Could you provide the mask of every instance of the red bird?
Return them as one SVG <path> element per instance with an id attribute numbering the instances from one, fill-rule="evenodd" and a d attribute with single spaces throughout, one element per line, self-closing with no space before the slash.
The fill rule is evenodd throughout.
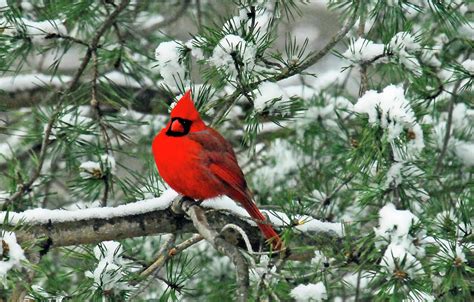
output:
<path id="1" fill-rule="evenodd" d="M 266 220 L 253 201 L 252 196 L 231 145 L 219 132 L 205 125 L 191 98 L 190 89 L 178 102 L 171 112 L 171 119 L 155 138 L 152 145 L 152 149 L 157 167 L 161 176 L 171 188 L 183 195 L 196 200 L 202 200 L 225 195 L 240 203 L 253 218 L 262 221 Z M 281 239 L 270 225 L 262 223 L 257 223 L 264 236 L 272 245 L 275 250 L 280 250 L 283 246 Z"/>

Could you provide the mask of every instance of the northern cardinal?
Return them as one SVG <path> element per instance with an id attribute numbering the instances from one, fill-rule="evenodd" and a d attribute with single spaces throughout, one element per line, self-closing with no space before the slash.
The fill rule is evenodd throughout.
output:
<path id="1" fill-rule="evenodd" d="M 225 195 L 240 203 L 254 219 L 262 221 L 266 220 L 253 201 L 252 196 L 231 145 L 224 137 L 215 130 L 204 123 L 195 107 L 191 97 L 190 89 L 178 102 L 171 112 L 170 120 L 154 139 L 152 146 L 154 157 L 159 173 L 169 186 L 179 193 L 196 200 L 202 200 Z M 270 225 L 263 223 L 257 224 L 266 239 L 271 243 L 274 250 L 279 250 L 283 248 L 283 244 L 279 236 Z"/>

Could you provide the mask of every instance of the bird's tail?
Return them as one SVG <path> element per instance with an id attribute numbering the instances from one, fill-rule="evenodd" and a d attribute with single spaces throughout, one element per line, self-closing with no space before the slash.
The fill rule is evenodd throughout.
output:
<path id="1" fill-rule="evenodd" d="M 267 240 L 267 241 L 271 243 L 273 250 L 283 250 L 284 246 L 283 242 L 280 237 L 272 227 L 270 224 L 262 223 L 256 223 L 264 236 Z M 250 197 L 246 196 L 246 198 L 240 201 L 242 205 L 246 210 L 252 218 L 263 221 L 267 220 L 266 218 L 260 211 L 256 205 Z"/>

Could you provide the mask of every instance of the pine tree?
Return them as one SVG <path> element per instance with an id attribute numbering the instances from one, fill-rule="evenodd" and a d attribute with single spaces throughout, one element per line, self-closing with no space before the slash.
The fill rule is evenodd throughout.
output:
<path id="1" fill-rule="evenodd" d="M 468 1 L 419 1 L 333 0 L 323 1 L 271 0 L 195 1 L 65 0 L 22 1 L 0 0 L 0 253 L 0 301 L 228 301 L 471 301 L 473 292 L 474 136 L 473 82 L 474 78 L 474 5 Z M 169 109 L 189 88 L 204 119 L 232 142 L 256 201 L 286 242 L 287 249 L 281 253 L 269 250 L 254 223 L 232 200 L 223 197 L 190 207 L 191 201 L 179 198 L 160 178 L 151 155 L 151 140 L 167 122 Z M 325 23 L 319 32 L 313 23 Z"/>

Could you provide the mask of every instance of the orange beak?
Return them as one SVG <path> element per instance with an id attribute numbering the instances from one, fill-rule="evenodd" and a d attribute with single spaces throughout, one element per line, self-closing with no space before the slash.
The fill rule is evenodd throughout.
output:
<path id="1" fill-rule="evenodd" d="M 186 131 L 185 130 L 183 126 L 179 120 L 174 120 L 171 125 L 171 131 L 179 133 L 182 132 Z"/>

